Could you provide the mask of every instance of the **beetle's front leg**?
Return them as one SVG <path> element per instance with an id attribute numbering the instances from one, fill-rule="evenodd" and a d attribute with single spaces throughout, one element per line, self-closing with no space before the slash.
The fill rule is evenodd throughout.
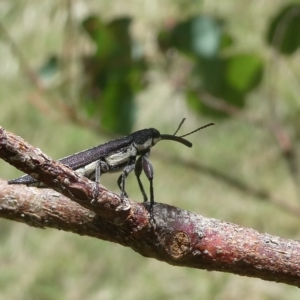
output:
<path id="1" fill-rule="evenodd" d="M 154 172 L 153 167 L 151 163 L 148 158 L 149 154 L 150 156 L 150 151 L 148 151 L 148 152 L 141 156 L 139 158 L 136 164 L 135 173 L 141 190 L 144 197 L 144 201 L 146 202 L 147 200 L 147 196 L 144 190 L 140 177 L 142 170 L 144 170 L 145 174 L 149 181 L 150 185 L 150 204 L 149 208 L 150 218 L 155 222 L 153 214 L 153 205 L 155 204 L 154 197 L 153 180 Z"/>
<path id="2" fill-rule="evenodd" d="M 148 200 L 148 198 L 143 186 L 142 182 L 140 178 L 141 172 L 142 174 L 143 166 L 143 156 L 140 156 L 137 161 L 135 167 L 135 173 L 138 183 L 140 189 L 142 193 L 144 200 L 144 202 L 147 202 Z"/>
<path id="3" fill-rule="evenodd" d="M 153 180 L 154 172 L 153 167 L 151 163 L 148 158 L 149 153 L 146 153 L 148 154 L 142 156 L 142 167 L 145 173 L 145 174 L 149 181 L 150 185 L 150 206 L 153 207 L 154 203 L 155 205 L 154 198 Z"/>
<path id="4" fill-rule="evenodd" d="M 124 199 L 124 197 L 128 197 L 127 193 L 125 191 L 125 182 L 128 175 L 134 168 L 135 166 L 136 157 L 131 157 L 128 162 L 128 163 L 123 170 L 122 173 L 118 179 L 117 183 L 121 191 L 121 198 Z"/>

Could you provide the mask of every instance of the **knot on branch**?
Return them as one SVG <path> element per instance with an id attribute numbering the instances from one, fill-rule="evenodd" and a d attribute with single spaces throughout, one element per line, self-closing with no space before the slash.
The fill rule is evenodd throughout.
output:
<path id="1" fill-rule="evenodd" d="M 188 252 L 190 248 L 190 238 L 186 233 L 181 231 L 178 231 L 173 233 L 166 239 L 167 251 L 172 257 L 176 259 L 181 258 L 184 254 Z"/>

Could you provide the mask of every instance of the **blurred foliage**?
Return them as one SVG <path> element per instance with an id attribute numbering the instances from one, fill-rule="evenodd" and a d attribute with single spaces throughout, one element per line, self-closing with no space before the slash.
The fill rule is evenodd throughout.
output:
<path id="1" fill-rule="evenodd" d="M 233 54 L 227 54 L 228 50 L 234 46 L 234 41 L 229 32 L 224 29 L 224 22 L 216 18 L 200 15 L 202 16 L 193 17 L 185 21 L 176 23 L 171 27 L 162 29 L 158 36 L 158 42 L 162 51 L 166 53 L 171 49 L 175 49 L 189 58 L 192 65 L 192 72 L 185 77 L 183 85 L 186 93 L 187 103 L 191 109 L 198 113 L 217 118 L 222 117 L 228 117 L 227 114 L 212 107 L 201 101 L 201 96 L 203 92 L 207 93 L 230 104 L 240 108 L 244 107 L 247 93 L 256 87 L 261 81 L 263 69 L 263 61 L 258 54 L 243 53 Z"/>
<path id="2" fill-rule="evenodd" d="M 280 117 L 291 136 L 300 141 L 298 63 L 295 58 L 298 52 L 299 36 L 297 26 L 299 4 L 286 6 L 289 1 L 214 1 L 184 0 L 155 2 L 131 1 L 67 1 L 75 7 L 67 12 L 65 2 L 29 1 L 5 1 L 1 11 L 2 20 L 12 39 L 21 51 L 29 66 L 44 62 L 37 72 L 47 87 L 39 94 L 35 85 L 29 85 L 30 78 L 19 63 L 17 52 L 11 53 L 11 45 L 1 34 L 1 125 L 21 135 L 54 157 L 60 157 L 107 141 L 111 136 L 103 136 L 91 131 L 96 128 L 90 124 L 124 134 L 128 133 L 134 121 L 137 127 L 152 124 L 158 128 L 162 128 L 179 117 L 185 104 L 189 106 L 191 112 L 199 115 L 199 122 L 206 122 L 205 117 L 228 117 L 226 112 L 210 106 L 203 100 L 208 95 L 245 111 L 248 116 L 262 116 L 270 121 L 270 97 L 278 113 L 271 122 Z M 3 299 L 51 299 L 116 299 L 167 299 L 199 299 L 240 299 L 244 297 L 254 299 L 299 299 L 297 288 L 223 273 L 177 268 L 139 256 L 130 249 L 98 240 L 52 230 L 41 231 L 1 219 L 1 258 L 3 262 L 0 282 L 1 290 L 0 294 Z M 175 162 L 159 161 L 160 154 L 153 156 L 157 177 L 155 188 L 158 201 L 165 202 L 205 215 L 251 227 L 259 231 L 299 239 L 299 219 L 257 193 L 242 190 L 214 175 L 218 172 L 250 187 L 261 188 L 288 204 L 296 202 L 292 181 L 275 142 L 265 128 L 252 126 L 240 120 L 216 125 L 212 133 L 204 133 L 189 153 L 179 147 Z M 95 123 L 76 122 L 83 120 L 64 113 L 63 105 L 57 106 L 57 100 L 73 101 L 75 110 L 81 118 L 83 113 Z M 216 172 L 211 174 L 202 170 L 192 171 L 188 165 L 176 165 L 180 158 L 192 156 L 191 163 L 209 165 Z M 135 117 L 136 95 L 146 86 L 144 78 L 149 69 L 154 70 L 151 74 L 151 88 L 146 89 L 140 105 L 139 118 Z M 149 59 L 134 40 L 129 28 L 133 22 L 138 27 L 137 38 L 151 43 Z M 141 195 L 133 175 L 126 183 L 133 199 L 139 200 Z M 0 160 L 3 178 L 13 178 L 15 170 Z M 117 192 L 115 175 L 103 177 L 104 185 Z M 68 84 L 67 94 L 56 89 L 60 82 Z M 69 14 L 74 23 L 67 29 L 65 16 Z M 167 153 L 176 153 L 176 148 L 166 142 Z M 75 72 L 64 72 L 69 63 L 75 65 Z M 160 53 L 155 52 L 155 36 L 159 44 Z M 157 63 L 170 68 L 155 70 Z M 120 12 L 125 12 L 132 17 L 120 17 Z M 277 45 L 289 45 L 284 52 Z M 171 97 L 179 86 L 174 103 Z M 82 15 L 90 15 L 82 24 Z M 260 80 L 263 74 L 268 80 Z M 181 91 L 185 92 L 186 98 L 182 97 Z M 179 106 L 178 101 L 187 101 Z M 97 11 L 103 15 L 95 17 Z"/>
<path id="3" fill-rule="evenodd" d="M 141 47 L 131 39 L 130 28 L 131 19 L 127 17 L 117 18 L 105 24 L 99 17 L 94 16 L 90 16 L 83 21 L 82 25 L 94 45 L 94 51 L 88 55 L 82 57 L 82 73 L 79 80 L 85 79 L 81 90 L 81 104 L 88 117 L 94 119 L 98 120 L 99 127 L 111 132 L 125 135 L 130 133 L 135 119 L 135 94 L 145 87 L 146 83 L 144 80 L 148 65 L 143 55 Z M 44 83 L 49 83 L 57 73 L 59 69 L 59 63 L 63 61 L 56 55 L 51 55 L 40 68 L 38 72 Z"/>
<path id="4" fill-rule="evenodd" d="M 106 129 L 121 134 L 127 134 L 131 132 L 134 121 L 135 103 L 134 98 L 136 93 L 144 87 L 143 76 L 147 68 L 147 64 L 137 45 L 132 40 L 130 34 L 129 27 L 131 19 L 127 17 L 118 18 L 108 23 L 103 23 L 100 18 L 93 16 L 89 16 L 83 23 L 83 27 L 95 44 L 95 49 L 94 53 L 83 58 L 84 69 L 84 78 L 86 78 L 86 83 L 83 89 L 83 104 L 90 116 L 98 115 L 102 126 Z"/>
<path id="5" fill-rule="evenodd" d="M 162 29 L 158 36 L 158 42 L 162 50 L 166 51 L 173 47 L 185 54 L 197 58 L 201 57 L 204 58 L 214 58 L 218 53 L 224 35 L 222 31 L 222 21 L 206 16 L 196 16 L 184 21 L 175 24 L 170 28 Z"/>
<path id="6" fill-rule="evenodd" d="M 173 59 L 169 54 L 171 50 L 175 50 L 187 58 L 191 65 L 191 71 L 185 74 L 181 84 L 186 96 L 186 102 L 189 108 L 198 114 L 216 118 L 226 118 L 230 117 L 227 112 L 221 110 L 207 101 L 207 95 L 215 99 L 225 101 L 228 105 L 241 109 L 245 107 L 248 93 L 260 85 L 265 66 L 265 62 L 259 53 L 235 52 L 235 40 L 226 29 L 226 21 L 216 17 L 205 15 L 198 15 L 182 20 L 173 20 L 158 30 L 157 39 L 159 48 L 170 65 L 176 60 L 176 55 Z M 131 37 L 130 31 L 131 17 L 119 17 L 104 23 L 99 17 L 92 15 L 83 20 L 82 26 L 95 46 L 93 52 L 82 58 L 83 67 L 81 78 L 85 78 L 81 91 L 81 104 L 89 117 L 98 120 L 99 127 L 118 134 L 127 134 L 131 132 L 135 119 L 135 95 L 146 86 L 145 77 L 149 65 L 144 56 L 142 49 Z M 282 53 L 287 55 L 295 53 L 300 43 L 300 5 L 295 4 L 282 8 L 270 23 L 268 29 L 267 40 L 270 45 Z M 58 57 L 53 55 L 47 59 L 39 73 L 46 81 L 54 74 L 58 64 Z"/>
<path id="7" fill-rule="evenodd" d="M 51 55 L 38 70 L 39 77 L 44 81 L 42 82 L 51 82 L 52 80 L 58 72 L 59 70 L 59 60 L 58 56 L 54 55 Z"/>
<path id="8" fill-rule="evenodd" d="M 300 4 L 293 4 L 287 6 L 280 10 L 271 23 L 269 27 L 267 36 L 267 40 L 270 46 L 274 47 L 277 51 L 283 54 L 290 55 L 294 53 L 298 49 L 300 45 Z"/>

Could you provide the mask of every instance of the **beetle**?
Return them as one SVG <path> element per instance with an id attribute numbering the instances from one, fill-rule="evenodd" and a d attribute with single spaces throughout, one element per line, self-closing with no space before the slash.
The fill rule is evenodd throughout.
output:
<path id="1" fill-rule="evenodd" d="M 150 150 L 156 143 L 162 140 L 169 140 L 178 142 L 188 147 L 192 147 L 192 143 L 183 138 L 189 135 L 214 124 L 215 123 L 209 123 L 186 134 L 179 136 L 175 136 L 185 120 L 184 118 L 173 135 L 167 134 L 162 134 L 156 129 L 152 128 L 144 129 L 134 132 L 127 136 L 119 138 L 65 157 L 59 160 L 60 162 L 74 170 L 80 175 L 96 181 L 99 185 L 101 175 L 107 173 L 118 172 L 122 172 L 117 181 L 117 183 L 121 191 L 121 198 L 128 197 L 125 188 L 126 177 L 134 170 L 144 201 L 147 202 L 148 198 L 140 178 L 143 170 L 150 183 L 150 215 L 154 206 L 153 175 L 154 173 L 152 164 L 149 160 Z M 45 187 L 47 186 L 28 175 L 27 175 L 8 181 L 9 184 L 24 184 L 28 186 Z"/>

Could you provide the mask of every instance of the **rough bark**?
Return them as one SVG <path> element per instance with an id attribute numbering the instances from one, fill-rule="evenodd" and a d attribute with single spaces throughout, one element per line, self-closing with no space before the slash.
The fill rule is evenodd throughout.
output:
<path id="1" fill-rule="evenodd" d="M 204 217 L 166 204 L 155 204 L 154 209 L 154 222 L 150 220 L 147 208 L 147 204 L 137 203 L 129 199 L 122 200 L 119 196 L 85 178 L 79 177 L 75 172 L 59 163 L 50 159 L 38 149 L 34 148 L 19 137 L 0 128 L 0 157 L 16 167 L 43 182 L 60 193 L 47 189 L 30 188 L 20 185 L 7 185 L 5 181 L 0 181 L 0 217 L 25 223 L 31 226 L 44 228 L 50 227 L 90 236 L 118 243 L 131 248 L 143 256 L 155 258 L 173 265 L 227 272 L 300 286 L 300 242 L 260 233 L 250 228 L 244 228 L 234 224 Z"/>

